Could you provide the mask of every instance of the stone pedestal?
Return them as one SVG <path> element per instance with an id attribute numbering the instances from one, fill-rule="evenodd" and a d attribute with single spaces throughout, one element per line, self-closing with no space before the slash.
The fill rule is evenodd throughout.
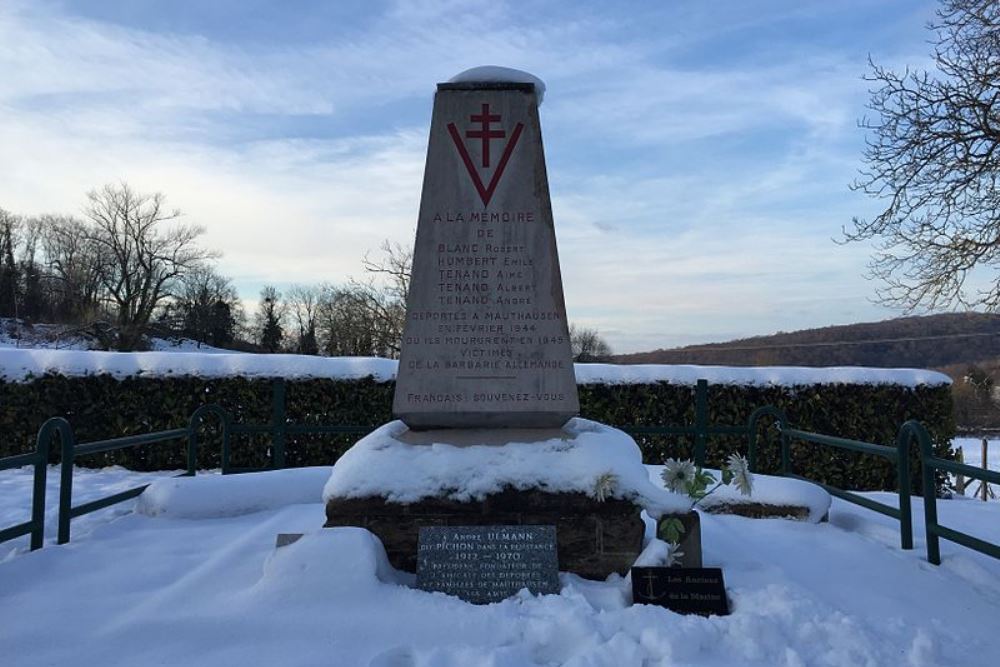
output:
<path id="1" fill-rule="evenodd" d="M 644 531 L 640 508 L 627 500 L 611 499 L 602 502 L 581 493 L 549 493 L 541 489 L 523 490 L 509 489 L 477 501 L 463 502 L 445 498 L 427 498 L 411 504 L 391 503 L 380 497 L 356 498 L 328 498 L 326 527 L 355 526 L 366 528 L 382 540 L 392 566 L 408 572 L 415 572 L 419 529 L 423 526 L 494 525 L 556 525 L 559 569 L 601 581 L 613 572 L 625 574 L 642 550 Z"/>

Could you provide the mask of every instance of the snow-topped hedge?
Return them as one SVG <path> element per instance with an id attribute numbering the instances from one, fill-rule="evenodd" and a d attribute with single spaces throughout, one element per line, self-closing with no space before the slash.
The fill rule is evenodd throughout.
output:
<path id="1" fill-rule="evenodd" d="M 232 412 L 236 422 L 266 424 L 271 419 L 272 377 L 286 378 L 288 420 L 292 423 L 357 425 L 374 428 L 390 421 L 396 362 L 382 359 L 309 357 L 293 355 L 167 353 L 119 353 L 43 350 L 3 350 L 0 359 L 0 457 L 31 450 L 37 430 L 46 418 L 60 414 L 71 421 L 80 442 L 181 426 L 199 405 L 218 402 Z M 752 410 L 771 403 L 784 409 L 794 427 L 874 442 L 890 443 L 899 425 L 908 418 L 919 418 L 932 432 L 939 455 L 947 455 L 954 428 L 947 376 L 929 371 L 904 369 L 831 368 L 738 368 L 683 366 L 621 366 L 598 364 L 577 366 L 582 416 L 615 426 L 692 424 L 694 420 L 694 386 L 698 379 L 709 380 L 709 423 L 717 425 L 744 425 Z M 793 452 L 797 471 L 846 488 L 891 488 L 894 474 L 880 460 L 801 445 Z M 292 465 L 329 465 L 360 436 L 289 436 L 287 461 Z M 119 463 L 139 469 L 183 468 L 182 443 L 174 447 L 162 445 L 92 457 L 93 464 Z M 660 463 L 665 456 L 690 456 L 692 443 L 688 437 L 638 436 L 647 463 Z M 234 466 L 267 465 L 267 436 L 235 437 Z M 709 439 L 709 463 L 736 449 L 746 450 L 746 439 L 733 436 Z M 200 464 L 209 467 L 219 466 L 219 443 L 206 433 Z M 763 449 L 761 458 L 765 471 L 777 468 L 777 449 L 773 442 Z"/>
<path id="2" fill-rule="evenodd" d="M 118 379 L 133 377 L 151 378 L 189 376 L 204 378 L 242 377 L 247 378 L 326 379 L 351 380 L 369 377 L 382 382 L 395 380 L 398 361 L 366 357 L 325 357 L 284 354 L 142 352 L 131 353 L 39 349 L 0 349 L 0 379 L 13 382 L 24 382 L 49 374 L 71 377 L 106 374 Z M 895 385 L 909 387 L 947 385 L 951 380 L 945 375 L 930 370 L 847 367 L 818 368 L 798 367 L 725 367 L 719 366 L 576 364 L 576 374 L 579 384 L 650 384 L 663 382 L 686 385 L 705 379 L 714 384 L 758 386 L 792 386 L 834 384 Z"/>

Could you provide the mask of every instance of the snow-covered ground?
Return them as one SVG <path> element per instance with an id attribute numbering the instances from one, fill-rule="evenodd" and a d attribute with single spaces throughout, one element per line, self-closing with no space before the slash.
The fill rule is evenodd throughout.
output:
<path id="1" fill-rule="evenodd" d="M 964 461 L 967 465 L 982 468 L 982 438 L 957 438 L 952 441 L 953 448 L 963 450 Z M 986 466 L 988 470 L 1000 471 L 1000 439 L 988 440 Z M 972 496 L 979 491 L 980 481 L 969 478 L 966 482 L 965 496 Z M 1000 485 L 990 484 L 996 499 L 1000 500 Z"/>
<path id="2" fill-rule="evenodd" d="M 829 524 L 702 515 L 705 565 L 722 566 L 734 611 L 729 617 L 679 616 L 661 608 L 629 605 L 624 581 L 590 582 L 562 574 L 562 593 L 538 598 L 524 594 L 497 604 L 478 606 L 400 585 L 367 532 L 356 529 L 319 529 L 324 519 L 322 502 L 304 502 L 298 487 L 318 485 L 326 471 L 308 468 L 299 480 L 294 470 L 268 481 L 267 504 L 251 500 L 255 477 L 204 479 L 208 494 L 187 494 L 185 511 L 150 511 L 175 506 L 185 496 L 146 498 L 144 513 L 128 511 L 133 502 L 75 521 L 73 542 L 26 554 L 27 537 L 3 547 L 17 546 L 0 564 L 0 626 L 4 665 L 201 665 L 474 666 L 572 665 L 576 666 L 747 665 L 798 667 L 809 665 L 973 665 L 1000 652 L 1000 562 L 944 541 L 942 567 L 926 563 L 922 530 L 917 520 L 915 551 L 900 551 L 898 529 L 889 518 L 834 500 Z M 1000 544 L 1000 505 L 961 498 L 938 503 L 942 523 Z M 0 526 L 25 519 L 32 476 L 25 469 L 0 473 Z M 81 501 L 149 480 L 151 476 L 113 470 L 77 472 L 75 496 Z M 276 533 L 305 531 L 307 538 L 275 551 Z M 922 516 L 919 498 L 914 500 L 914 517 Z M 870 494 L 891 504 L 893 494 Z"/>
<path id="3" fill-rule="evenodd" d="M 0 351 L 12 349 L 25 350 L 35 349 L 73 351 L 89 351 L 94 349 L 97 344 L 94 339 L 66 325 L 41 323 L 31 324 L 12 318 L 0 318 Z M 232 353 L 232 351 L 218 348 L 188 338 L 175 338 L 169 339 L 153 337 L 148 340 L 151 351 L 212 354 L 223 353 Z"/>

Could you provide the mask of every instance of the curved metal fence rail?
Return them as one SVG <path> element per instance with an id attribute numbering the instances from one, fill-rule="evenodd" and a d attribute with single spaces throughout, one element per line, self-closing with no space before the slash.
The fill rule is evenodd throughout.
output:
<path id="1" fill-rule="evenodd" d="M 985 470 L 934 456 L 931 438 L 925 427 L 916 420 L 906 421 L 898 430 L 894 446 L 888 446 L 803 431 L 787 427 L 785 417 L 775 408 L 768 406 L 753 413 L 769 412 L 776 417 L 781 434 L 781 475 L 817 484 L 834 496 L 898 520 L 900 524 L 901 549 L 913 549 L 910 459 L 908 455 L 910 447 L 915 443 L 918 449 L 921 469 L 921 490 L 924 512 L 927 561 L 940 566 L 940 538 L 946 539 L 994 558 L 1000 559 L 1000 547 L 971 535 L 941 525 L 938 520 L 935 478 L 938 471 L 964 475 L 988 483 L 1000 484 L 1000 472 Z M 796 441 L 873 455 L 889 460 L 896 466 L 898 503 L 896 507 L 877 502 L 861 495 L 818 482 L 792 472 L 790 449 L 792 441 Z M 756 455 L 756 436 L 751 432 L 749 457 L 753 471 Z"/>
<path id="2" fill-rule="evenodd" d="M 46 495 L 47 469 L 53 432 L 58 432 L 62 441 L 73 438 L 73 432 L 67 421 L 61 418 L 54 418 L 47 421 L 38 432 L 35 451 L 31 453 L 0 459 L 0 471 L 29 465 L 33 466 L 33 482 L 31 520 L 0 530 L 0 543 L 25 535 L 30 533 L 30 550 L 36 550 L 42 548 L 44 540 L 45 505 Z"/>

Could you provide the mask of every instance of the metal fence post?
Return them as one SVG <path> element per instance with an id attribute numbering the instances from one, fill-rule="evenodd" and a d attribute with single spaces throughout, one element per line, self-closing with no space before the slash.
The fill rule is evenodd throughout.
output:
<path id="1" fill-rule="evenodd" d="M 780 436 L 781 456 L 781 474 L 786 477 L 791 471 L 790 441 L 783 428 Z"/>
<path id="2" fill-rule="evenodd" d="M 908 550 L 913 548 L 912 525 L 911 487 L 910 463 L 908 452 L 912 437 L 916 435 L 915 431 L 911 432 L 911 427 L 907 421 L 900 428 L 896 437 L 897 467 L 898 503 L 900 517 L 901 549 Z"/>
<path id="3" fill-rule="evenodd" d="M 941 562 L 939 543 L 937 513 L 937 499 L 935 483 L 935 469 L 931 461 L 933 454 L 929 435 L 922 425 L 914 421 L 915 428 L 922 461 L 923 489 L 925 517 L 925 526 L 928 561 L 939 566 Z"/>
<path id="4" fill-rule="evenodd" d="M 32 505 L 31 520 L 32 524 L 30 538 L 30 550 L 34 551 L 43 547 L 44 541 L 45 504 L 47 487 L 47 470 L 51 441 L 51 437 L 44 436 L 41 429 L 36 440 L 36 458 L 34 466 Z"/>
<path id="5" fill-rule="evenodd" d="M 916 439 L 921 462 L 922 488 L 924 512 L 927 558 L 932 564 L 937 565 L 941 564 L 938 529 L 935 478 L 935 467 L 933 463 L 933 455 L 931 439 L 925 427 L 916 420 L 909 420 L 901 426 L 898 438 L 903 439 L 905 433 L 905 442 L 907 450 L 911 441 Z M 900 449 L 900 457 L 904 456 L 902 449 Z"/>
<path id="6" fill-rule="evenodd" d="M 285 467 L 285 453 L 287 425 L 286 420 L 286 386 L 284 378 L 278 378 L 273 381 L 272 402 L 272 469 L 281 469 Z"/>
<path id="7" fill-rule="evenodd" d="M 72 500 L 73 470 L 76 443 L 74 432 L 66 420 L 61 418 L 52 418 L 43 426 L 43 430 L 49 425 L 60 432 L 61 450 L 60 475 L 60 488 L 58 522 L 57 543 L 64 544 L 70 542 L 70 528 Z"/>
<path id="8" fill-rule="evenodd" d="M 186 460 L 187 466 L 186 475 L 195 477 L 197 465 L 197 437 L 198 439 L 197 430 L 198 425 L 193 416 L 189 420 L 186 450 Z"/>
<path id="9" fill-rule="evenodd" d="M 988 469 L 988 441 L 986 438 L 982 438 L 981 443 L 981 466 L 984 470 Z M 981 500 L 984 502 L 988 501 L 990 490 L 988 482 L 985 480 L 981 480 L 980 485 L 980 490 Z"/>
<path id="10" fill-rule="evenodd" d="M 770 416 L 776 420 L 777 424 L 777 428 L 780 434 L 786 426 L 786 419 L 784 413 L 778 408 L 772 405 L 765 405 L 753 411 L 748 419 L 747 426 L 748 448 L 748 466 L 751 472 L 758 472 L 757 460 L 758 440 L 757 431 L 760 420 L 765 416 Z"/>
<path id="11" fill-rule="evenodd" d="M 702 468 L 705 464 L 707 443 L 708 415 L 708 382 L 704 379 L 699 379 L 696 384 L 695 405 L 695 464 Z"/>
<path id="12" fill-rule="evenodd" d="M 202 424 L 206 414 L 215 414 L 220 421 L 222 440 L 221 462 L 223 475 L 225 474 L 229 466 L 230 433 L 231 419 L 227 410 L 217 404 L 205 404 L 196 409 L 189 418 L 188 428 L 187 459 L 187 474 L 192 476 L 196 475 L 198 447 L 198 430 Z"/>

